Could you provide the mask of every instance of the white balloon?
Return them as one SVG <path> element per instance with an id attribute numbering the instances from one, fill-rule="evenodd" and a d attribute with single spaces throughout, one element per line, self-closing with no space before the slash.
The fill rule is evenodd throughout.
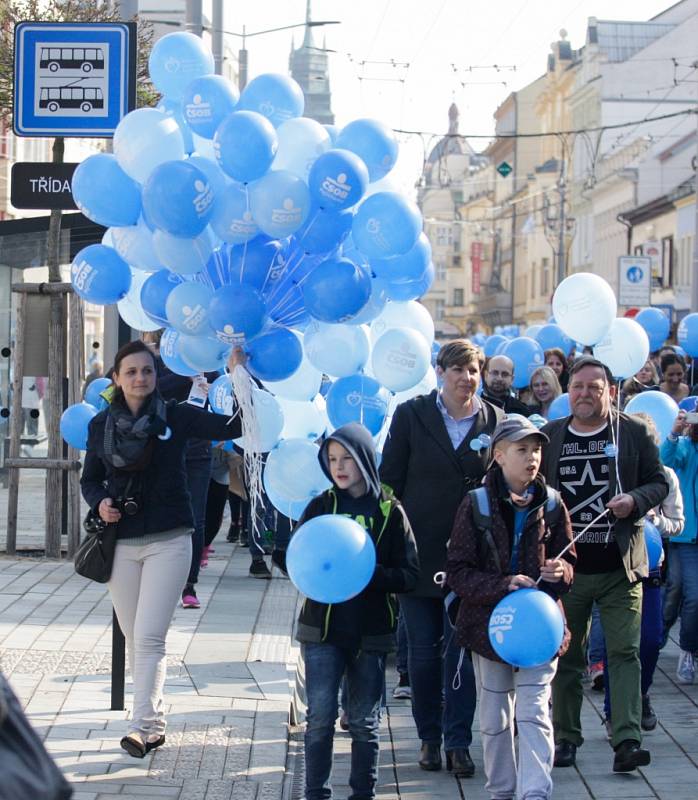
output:
<path id="1" fill-rule="evenodd" d="M 373 346 L 372 361 L 373 372 L 377 380 L 390 390 L 396 392 L 408 390 L 419 383 L 425 376 L 430 365 L 431 355 L 430 348 L 419 331 L 407 328 L 394 328 L 387 331 L 377 339 Z"/>
<path id="2" fill-rule="evenodd" d="M 314 366 L 310 362 L 304 352 L 300 366 L 289 378 L 279 381 L 263 381 L 263 385 L 277 397 L 298 401 L 306 401 L 311 400 L 318 394 L 322 380 L 322 373 Z M 305 336 L 297 331 L 291 330 L 303 345 Z"/>
<path id="3" fill-rule="evenodd" d="M 593 347 L 594 356 L 608 366 L 615 378 L 628 378 L 638 372 L 645 364 L 649 355 L 650 346 L 649 339 L 645 330 L 638 322 L 629 318 L 614 318 L 607 335 Z"/>
<path id="4" fill-rule="evenodd" d="M 593 345 L 601 341 L 608 332 L 617 312 L 617 304 L 615 296 L 609 284 L 603 278 L 591 273 L 576 273 L 564 279 L 555 291 L 552 304 L 554 318 L 567 336 L 585 345 Z"/>
<path id="5" fill-rule="evenodd" d="M 396 406 L 414 397 L 421 395 L 425 395 L 430 393 L 437 388 L 437 377 L 434 368 L 430 365 L 425 375 L 419 383 L 407 390 L 396 393 L 394 398 Z"/>
<path id="6" fill-rule="evenodd" d="M 192 239 L 185 239 L 174 236 L 162 230 L 156 230 L 152 236 L 154 252 L 163 266 L 181 275 L 194 274 L 204 270 L 218 239 L 208 226 L 199 236 Z"/>
<path id="7" fill-rule="evenodd" d="M 388 302 L 383 310 L 370 325 L 370 337 L 373 344 L 379 337 L 389 330 L 395 328 L 411 328 L 422 334 L 430 348 L 434 340 L 434 323 L 427 309 L 416 300 L 405 302 L 398 302 L 392 301 Z"/>
<path id="8" fill-rule="evenodd" d="M 286 170 L 291 172 L 306 181 L 314 161 L 323 153 L 330 149 L 331 145 L 330 135 L 323 125 L 309 118 L 301 117 L 287 120 L 277 128 L 278 142 L 278 149 L 270 170 Z"/>
<path id="9" fill-rule="evenodd" d="M 141 289 L 145 280 L 149 279 L 149 274 L 143 271 L 131 269 L 132 277 L 130 289 L 125 297 L 116 304 L 120 315 L 124 322 L 132 328 L 139 331 L 152 331 L 157 330 L 162 327 L 159 323 L 153 321 L 145 312 L 142 307 L 140 300 Z"/>
<path id="10" fill-rule="evenodd" d="M 319 321 L 311 321 L 304 332 L 304 349 L 310 363 L 321 372 L 334 377 L 344 377 L 360 372 L 368 360 L 370 346 L 366 327 L 343 324 L 324 323 Z"/>
<path id="11" fill-rule="evenodd" d="M 325 433 L 327 425 L 326 404 L 324 399 L 319 393 L 312 401 L 296 401 L 280 397 L 276 398 L 284 414 L 284 425 L 281 435 L 281 439 L 307 439 L 314 441 L 318 439 Z"/>
<path id="12" fill-rule="evenodd" d="M 167 161 L 183 159 L 186 154 L 182 134 L 174 118 L 166 115 L 160 110 L 152 108 L 141 108 L 130 112 L 120 121 L 114 133 L 113 142 L 113 152 L 120 166 L 131 178 L 143 184 L 155 167 Z"/>
<path id="13" fill-rule="evenodd" d="M 268 392 L 253 387 L 252 392 L 253 405 L 258 431 L 258 440 L 255 452 L 269 452 L 278 444 L 284 424 L 283 412 L 277 399 Z M 252 445 L 244 436 L 233 441 L 243 449 L 250 449 Z"/>
<path id="14" fill-rule="evenodd" d="M 113 243 L 114 247 L 122 258 L 133 267 L 149 272 L 156 271 L 163 268 L 154 250 L 152 233 L 141 217 L 136 226 L 118 227 L 110 228 Z"/>

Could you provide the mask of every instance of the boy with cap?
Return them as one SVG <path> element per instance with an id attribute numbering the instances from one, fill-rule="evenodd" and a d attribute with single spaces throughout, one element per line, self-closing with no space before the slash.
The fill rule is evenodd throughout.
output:
<path id="1" fill-rule="evenodd" d="M 448 550 L 446 583 L 461 599 L 456 620 L 456 641 L 461 647 L 471 650 L 477 685 L 486 787 L 494 800 L 551 798 L 554 743 L 549 704 L 557 658 L 536 668 L 515 668 L 501 661 L 489 642 L 488 625 L 492 610 L 510 591 L 537 586 L 557 600 L 571 585 L 575 555 L 573 546 L 558 559 L 557 555 L 572 541 L 570 519 L 558 493 L 548 488 L 539 473 L 543 443 L 548 437 L 524 417 L 514 414 L 505 417 L 492 432 L 492 459 L 482 488 L 469 492 L 458 510 Z M 519 737 L 518 770 L 515 748 L 514 713 Z M 566 648 L 570 634 L 566 629 L 560 653 Z"/>
<path id="2" fill-rule="evenodd" d="M 411 591 L 417 584 L 419 569 L 415 540 L 402 505 L 380 485 L 373 440 L 369 431 L 359 423 L 350 423 L 334 431 L 322 444 L 319 454 L 320 465 L 333 486 L 310 502 L 297 525 L 322 514 L 342 514 L 354 519 L 366 528 L 376 548 L 376 566 L 372 579 L 360 594 L 342 603 L 328 605 L 306 598 L 300 613 L 296 636 L 300 640 L 305 667 L 307 706 L 305 745 L 306 776 L 305 799 L 324 800 L 332 796 L 331 779 L 334 728 L 338 713 L 338 693 L 342 680 L 346 675 L 348 728 L 352 739 L 349 800 L 369 800 L 375 796 L 378 766 L 380 709 L 385 683 L 386 654 L 395 649 L 396 605 L 394 594 Z"/>

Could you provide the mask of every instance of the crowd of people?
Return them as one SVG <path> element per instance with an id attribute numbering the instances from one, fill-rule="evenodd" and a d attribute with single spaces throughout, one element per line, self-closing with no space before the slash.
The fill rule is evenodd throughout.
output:
<path id="1" fill-rule="evenodd" d="M 698 425 L 682 410 L 664 442 L 648 416 L 624 413 L 624 405 L 639 392 L 663 391 L 678 402 L 692 394 L 685 359 L 670 347 L 652 356 L 642 370 L 619 386 L 605 365 L 589 354 L 576 357 L 551 349 L 525 389 L 514 392 L 514 363 L 504 355 L 486 357 L 470 340 L 458 339 L 439 348 L 436 364 L 439 388 L 396 406 L 380 460 L 369 432 L 356 422 L 334 431 L 322 440 L 318 459 L 333 486 L 310 503 L 298 524 L 321 514 L 342 514 L 361 522 L 376 546 L 374 577 L 357 597 L 332 605 L 306 600 L 296 627 L 305 668 L 308 707 L 305 740 L 307 800 L 331 798 L 332 744 L 337 717 L 352 738 L 351 800 L 370 800 L 376 791 L 381 706 L 385 703 L 386 656 L 397 647 L 395 697 L 409 699 L 421 747 L 416 761 L 427 772 L 446 768 L 464 779 L 477 774 L 470 752 L 474 714 L 478 711 L 487 792 L 496 800 L 551 797 L 553 768 L 573 766 L 582 743 L 581 708 L 585 675 L 606 691 L 605 712 L 614 772 L 626 772 L 651 763 L 641 738 L 658 723 L 649 695 L 658 655 L 674 623 L 680 618 L 678 682 L 693 683 L 698 645 L 698 570 L 696 484 L 698 469 Z M 271 578 L 266 553 L 283 572 L 292 523 L 264 504 L 251 519 L 241 452 L 224 444 L 241 435 L 240 416 L 212 415 L 188 401 L 207 381 L 173 375 L 158 358 L 157 335 L 147 344 L 133 341 L 118 353 L 111 376 L 116 388 L 108 408 L 91 421 L 82 492 L 94 512 L 117 529 L 116 557 L 109 588 L 127 642 L 134 683 L 134 710 L 121 747 L 137 758 L 165 743 L 163 696 L 166 633 L 177 603 L 197 609 L 196 583 L 230 502 L 229 540 L 250 544 L 252 577 Z M 536 586 L 554 599 L 566 623 L 561 649 L 549 662 L 532 668 L 513 668 L 493 651 L 487 631 L 491 610 L 511 592 Z M 643 525 L 649 519 L 665 539 L 665 558 L 650 571 Z M 567 391 L 570 415 L 544 423 L 553 401 Z M 228 367 L 244 364 L 244 354 L 236 349 Z"/>

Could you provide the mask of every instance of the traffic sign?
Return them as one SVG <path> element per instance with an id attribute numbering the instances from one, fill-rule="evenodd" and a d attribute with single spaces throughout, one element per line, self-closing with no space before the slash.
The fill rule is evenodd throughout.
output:
<path id="1" fill-rule="evenodd" d="M 619 290 L 618 303 L 623 306 L 648 306 L 651 302 L 651 259 L 646 256 L 619 256 L 618 260 L 619 274 Z"/>
<path id="2" fill-rule="evenodd" d="M 111 137 L 120 120 L 135 107 L 136 77 L 136 23 L 64 23 L 20 22 L 15 26 L 13 130 L 18 136 L 49 137 L 63 136 L 86 137 Z"/>
<path id="3" fill-rule="evenodd" d="M 47 162 L 43 163 L 19 162 L 12 165 L 11 174 L 11 203 L 16 209 L 73 210 L 77 208 L 72 196 L 71 187 L 72 175 L 78 163 L 59 163 Z"/>
<path id="4" fill-rule="evenodd" d="M 496 171 L 503 177 L 506 178 L 512 171 L 512 167 L 507 161 L 503 161 L 496 167 Z"/>

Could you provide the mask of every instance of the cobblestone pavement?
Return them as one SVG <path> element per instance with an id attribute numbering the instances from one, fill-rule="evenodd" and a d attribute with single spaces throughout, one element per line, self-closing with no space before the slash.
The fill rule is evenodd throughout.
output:
<path id="1" fill-rule="evenodd" d="M 226 543 L 218 543 L 200 584 L 201 611 L 178 609 L 168 639 L 167 708 L 169 721 L 166 746 L 141 761 L 128 757 L 119 747 L 128 711 L 110 711 L 111 608 L 105 588 L 74 575 L 71 564 L 44 560 L 0 558 L 0 662 L 50 751 L 75 787 L 75 800 L 105 800 L 116 795 L 122 798 L 177 798 L 181 800 L 300 800 L 303 794 L 302 727 L 288 727 L 289 709 L 296 681 L 297 651 L 290 638 L 298 600 L 289 582 L 277 574 L 272 582 L 248 578 L 249 554 Z M 612 755 L 601 724 L 602 695 L 586 691 L 583 713 L 585 744 L 578 752 L 578 768 L 554 770 L 554 798 L 578 800 L 696 800 L 698 793 L 698 685 L 681 686 L 676 683 L 677 646 L 672 640 L 661 655 L 652 698 L 661 722 L 644 740 L 652 753 L 652 765 L 631 775 L 612 774 Z M 458 781 L 447 772 L 425 773 L 415 765 L 419 747 L 408 701 L 392 700 L 395 672 L 389 668 L 388 705 L 382 724 L 378 800 L 486 800 L 478 733 L 471 751 L 478 768 L 474 779 Z M 337 799 L 349 796 L 350 736 L 337 729 L 334 786 Z M 130 686 L 127 678 L 127 710 Z"/>

